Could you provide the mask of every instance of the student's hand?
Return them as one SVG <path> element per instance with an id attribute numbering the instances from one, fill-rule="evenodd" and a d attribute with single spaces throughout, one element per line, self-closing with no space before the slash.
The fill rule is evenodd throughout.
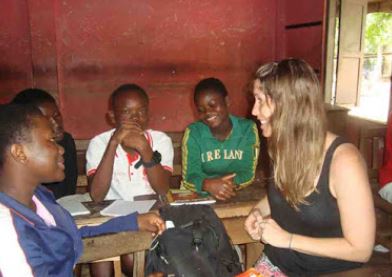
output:
<path id="1" fill-rule="evenodd" d="M 263 243 L 273 245 L 271 246 L 282 248 L 288 248 L 290 243 L 290 239 L 292 235 L 288 232 L 282 229 L 276 222 L 276 221 L 271 218 L 267 218 L 269 219 L 263 219 L 259 224 L 261 231 L 261 239 Z"/>
<path id="2" fill-rule="evenodd" d="M 215 198 L 219 200 L 227 200 L 234 196 L 235 196 L 235 185 L 233 179 L 234 178 L 236 174 L 232 174 L 226 175 L 222 177 L 205 179 L 203 182 L 203 190 L 207 191 L 208 192 Z"/>
<path id="3" fill-rule="evenodd" d="M 118 145 L 122 143 L 125 137 L 129 134 L 131 125 L 124 122 L 116 129 L 111 138 L 111 141 L 117 144 Z"/>
<path id="4" fill-rule="evenodd" d="M 154 234 L 152 235 L 159 234 L 160 236 L 165 229 L 165 223 L 161 217 L 155 213 L 151 212 L 143 214 L 139 214 L 137 218 L 139 229 L 139 230 L 152 232 Z"/>
<path id="5" fill-rule="evenodd" d="M 146 151 L 150 150 L 152 152 L 149 144 L 144 134 L 144 132 L 140 125 L 134 121 L 130 120 L 128 120 L 121 124 L 126 124 L 126 127 L 128 131 L 126 135 L 123 138 L 121 143 L 125 148 L 129 148 L 134 149 L 143 157 Z"/>
<path id="6" fill-rule="evenodd" d="M 252 239 L 259 241 L 261 238 L 261 231 L 260 224 L 263 220 L 263 218 L 259 209 L 257 208 L 253 208 L 255 209 L 252 209 L 247 218 L 245 221 L 244 225 L 245 229 Z"/>

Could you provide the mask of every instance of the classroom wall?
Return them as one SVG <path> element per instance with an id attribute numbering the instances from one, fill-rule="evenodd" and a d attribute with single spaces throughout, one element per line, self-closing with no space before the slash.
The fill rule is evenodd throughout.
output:
<path id="1" fill-rule="evenodd" d="M 171 1 L 149 0 L 100 0 L 23 0 L 2 0 L 0 12 L 0 88 L 0 102 L 6 102 L 16 93 L 26 87 L 33 86 L 49 90 L 58 98 L 66 129 L 80 139 L 87 139 L 100 132 L 109 128 L 105 118 L 108 95 L 119 85 L 126 82 L 136 82 L 146 89 L 151 99 L 151 127 L 166 131 L 180 131 L 196 118 L 192 106 L 192 89 L 199 79 L 212 76 L 222 79 L 229 91 L 232 113 L 239 115 L 248 115 L 251 104 L 247 95 L 247 86 L 252 74 L 261 63 L 296 54 L 308 54 L 307 49 L 312 50 L 316 59 L 321 60 L 321 53 L 312 48 L 293 47 L 303 43 L 308 46 L 309 41 L 286 35 L 285 26 L 294 20 L 290 14 L 304 9 L 305 18 L 314 6 L 319 10 L 321 1 L 303 0 L 294 7 L 290 0 L 221 0 L 209 1 L 175 0 Z M 304 50 L 299 52 L 294 49 Z"/>
<path id="2" fill-rule="evenodd" d="M 277 27 L 277 32 L 276 36 L 280 38 L 285 43 L 277 44 L 277 54 L 278 58 L 293 57 L 299 57 L 307 61 L 316 71 L 322 79 L 324 67 L 324 45 L 326 22 L 325 23 L 326 13 L 326 0 L 281 0 L 278 1 L 279 19 Z"/>

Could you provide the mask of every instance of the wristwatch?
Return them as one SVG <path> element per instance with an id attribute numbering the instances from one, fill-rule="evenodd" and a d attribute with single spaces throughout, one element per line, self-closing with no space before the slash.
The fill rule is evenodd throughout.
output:
<path id="1" fill-rule="evenodd" d="M 146 162 L 142 161 L 143 166 L 146 168 L 150 168 L 160 163 L 161 161 L 162 156 L 161 155 L 158 151 L 154 151 L 152 157 L 151 161 L 150 162 Z"/>

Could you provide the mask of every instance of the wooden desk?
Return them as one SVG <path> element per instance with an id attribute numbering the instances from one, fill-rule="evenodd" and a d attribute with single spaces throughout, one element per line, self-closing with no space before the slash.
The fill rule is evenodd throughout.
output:
<path id="1" fill-rule="evenodd" d="M 236 197 L 230 201 L 222 202 L 220 201 L 213 205 L 215 211 L 222 221 L 234 245 L 235 244 L 246 244 L 246 266 L 249 267 L 255 260 L 261 252 L 263 246 L 258 242 L 254 242 L 248 235 L 243 227 L 245 219 L 253 206 L 261 199 L 265 192 L 263 184 L 256 183 L 240 191 L 238 191 Z M 151 242 L 151 233 L 139 231 L 137 232 L 125 232 L 83 239 L 84 251 L 79 263 L 84 263 L 130 253 L 134 253 L 134 276 L 144 276 L 144 268 L 145 250 L 149 249 Z M 84 216 L 75 218 L 78 226 L 99 224 L 107 220 L 107 218 L 94 215 L 89 217 Z"/>

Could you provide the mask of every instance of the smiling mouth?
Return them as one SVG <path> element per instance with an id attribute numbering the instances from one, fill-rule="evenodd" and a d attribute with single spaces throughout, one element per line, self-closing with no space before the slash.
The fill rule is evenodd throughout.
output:
<path id="1" fill-rule="evenodd" d="M 213 121 L 217 119 L 219 117 L 216 115 L 212 115 L 214 116 L 210 116 L 206 117 L 206 121 Z"/>
<path id="2" fill-rule="evenodd" d="M 61 160 L 60 158 L 58 162 L 57 162 L 60 168 L 62 168 L 64 171 L 65 168 L 64 161 L 63 157 Z"/>
<path id="3" fill-rule="evenodd" d="M 270 121 L 266 120 L 259 120 L 260 124 L 263 125 L 264 125 Z"/>

